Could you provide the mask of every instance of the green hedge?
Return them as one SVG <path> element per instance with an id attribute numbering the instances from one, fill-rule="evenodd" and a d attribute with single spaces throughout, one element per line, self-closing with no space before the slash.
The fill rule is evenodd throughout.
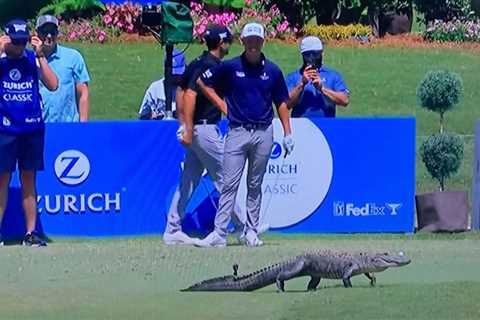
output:
<path id="1" fill-rule="evenodd" d="M 0 0 L 0 25 L 3 27 L 5 23 L 14 18 L 30 19 L 35 17 L 39 9 L 53 1 L 51 0 Z"/>

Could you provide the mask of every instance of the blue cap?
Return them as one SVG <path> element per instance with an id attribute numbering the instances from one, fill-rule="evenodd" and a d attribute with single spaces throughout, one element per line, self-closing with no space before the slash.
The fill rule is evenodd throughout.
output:
<path id="1" fill-rule="evenodd" d="M 208 44 L 216 45 L 217 44 L 222 40 L 227 42 L 232 40 L 233 37 L 231 32 L 227 27 L 215 24 L 209 26 L 206 31 L 204 35 L 204 39 L 207 43 Z"/>
<path id="2" fill-rule="evenodd" d="M 184 53 L 175 48 L 174 47 L 173 53 L 172 72 L 173 75 L 183 75 L 186 66 Z"/>
<path id="3" fill-rule="evenodd" d="M 23 20 L 17 19 L 9 21 L 6 25 L 5 30 L 5 31 L 8 36 L 13 40 L 23 40 L 26 42 L 28 41 L 30 36 L 29 31 L 29 29 L 27 23 Z"/>

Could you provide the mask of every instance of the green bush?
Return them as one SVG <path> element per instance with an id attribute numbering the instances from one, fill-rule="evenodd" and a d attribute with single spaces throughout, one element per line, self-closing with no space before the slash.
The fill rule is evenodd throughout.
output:
<path id="1" fill-rule="evenodd" d="M 94 16 L 100 11 L 105 11 L 105 5 L 98 0 L 52 0 L 54 1 L 39 10 L 39 15 L 49 14 L 57 16 L 61 16 L 63 19 L 68 20 L 81 17 L 89 18 Z"/>
<path id="2" fill-rule="evenodd" d="M 458 74 L 443 70 L 431 71 L 427 73 L 425 77 L 421 82 L 417 89 L 417 96 L 418 102 L 422 107 L 440 114 L 440 132 L 443 132 L 443 121 L 444 113 L 460 102 L 462 96 L 463 84 L 461 79 Z"/>
<path id="3" fill-rule="evenodd" d="M 444 132 L 433 135 L 427 138 L 421 145 L 420 152 L 422 160 L 431 176 L 439 182 L 441 191 L 444 191 L 445 185 L 445 180 L 457 173 L 462 161 L 464 154 L 464 145 L 463 138 L 458 135 Z"/>

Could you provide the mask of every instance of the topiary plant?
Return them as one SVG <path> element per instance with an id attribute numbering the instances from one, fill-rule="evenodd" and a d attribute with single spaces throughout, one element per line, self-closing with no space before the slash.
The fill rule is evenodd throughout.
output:
<path id="1" fill-rule="evenodd" d="M 444 113 L 452 108 L 460 102 L 462 95 L 463 86 L 462 81 L 459 75 L 448 71 L 429 71 L 417 89 L 417 96 L 420 106 L 440 114 L 440 132 L 429 137 L 422 143 L 420 150 L 421 157 L 428 171 L 433 178 L 438 180 L 440 185 L 440 191 L 444 191 L 445 187 L 445 180 L 457 172 L 460 166 L 464 153 L 464 146 L 462 137 L 455 134 L 444 132 Z"/>
<path id="2" fill-rule="evenodd" d="M 444 113 L 454 107 L 460 101 L 463 88 L 462 80 L 458 74 L 443 70 L 431 71 L 427 73 L 417 89 L 417 98 L 420 105 L 428 110 L 436 112 L 440 114 L 440 133 L 444 132 Z"/>
<path id="3" fill-rule="evenodd" d="M 464 153 L 464 146 L 462 137 L 458 135 L 444 132 L 432 135 L 423 142 L 420 149 L 421 158 L 431 176 L 439 182 L 440 187 L 440 191 L 444 191 L 445 187 L 445 180 L 449 178 L 457 172 L 461 164 Z"/>

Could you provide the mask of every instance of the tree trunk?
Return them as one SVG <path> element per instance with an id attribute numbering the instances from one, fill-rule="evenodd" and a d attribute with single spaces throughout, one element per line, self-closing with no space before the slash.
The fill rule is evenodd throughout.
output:
<path id="1" fill-rule="evenodd" d="M 331 25 L 334 23 L 337 10 L 338 1 L 336 0 L 324 0 L 320 1 L 316 1 L 314 7 L 316 19 L 318 25 Z"/>
<path id="2" fill-rule="evenodd" d="M 362 6 L 352 8 L 340 7 L 340 12 L 338 12 L 335 19 L 335 23 L 342 25 L 354 24 L 359 23 L 363 10 L 366 8 L 366 5 L 360 5 Z"/>

